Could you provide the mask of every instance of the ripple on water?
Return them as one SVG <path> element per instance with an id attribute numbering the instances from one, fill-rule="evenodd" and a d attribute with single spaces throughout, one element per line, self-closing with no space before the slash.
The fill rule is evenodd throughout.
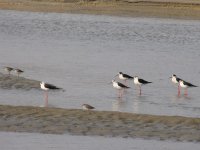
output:
<path id="1" fill-rule="evenodd" d="M 28 78 L 51 83 L 64 88 L 67 92 L 49 93 L 49 103 L 54 106 L 65 108 L 79 108 L 85 102 L 97 107 L 98 110 L 112 110 L 150 114 L 176 115 L 200 117 L 200 110 L 195 108 L 200 106 L 199 95 L 199 88 L 190 89 L 188 98 L 181 95 L 180 99 L 176 97 L 177 91 L 176 87 L 169 80 L 170 75 L 175 73 L 182 78 L 195 84 L 199 85 L 200 72 L 199 67 L 200 53 L 199 49 L 200 39 L 199 33 L 200 29 L 200 21 L 145 18 L 118 17 L 106 16 L 55 13 L 46 13 L 24 12 L 0 10 L 0 37 L 1 49 L 0 54 L 1 58 L 0 63 L 0 67 L 9 66 L 23 69 L 25 71 L 23 76 Z M 107 84 L 120 71 L 133 75 L 137 75 L 154 83 L 150 85 L 142 87 L 143 96 L 139 97 L 137 90 L 132 81 L 127 84 L 132 88 L 122 98 L 123 103 L 119 103 L 117 107 L 113 108 L 113 101 L 118 101 L 116 93 L 112 86 Z M 39 106 L 44 104 L 42 91 L 29 90 L 28 92 L 22 92 L 10 90 L 0 91 L 1 96 L 0 101 L 1 104 L 21 105 L 35 105 Z M 180 106 L 184 104 L 188 109 Z"/>

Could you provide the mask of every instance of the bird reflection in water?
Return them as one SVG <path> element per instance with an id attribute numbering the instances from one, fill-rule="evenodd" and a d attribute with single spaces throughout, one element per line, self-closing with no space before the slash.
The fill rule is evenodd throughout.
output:
<path id="1" fill-rule="evenodd" d="M 116 99 L 118 100 L 113 101 L 112 106 L 112 111 L 122 111 L 122 109 L 124 106 L 126 102 L 124 101 L 120 98 Z"/>

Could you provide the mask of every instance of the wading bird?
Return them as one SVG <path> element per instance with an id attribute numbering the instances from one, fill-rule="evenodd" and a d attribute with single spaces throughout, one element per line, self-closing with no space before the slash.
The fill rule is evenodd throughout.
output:
<path id="1" fill-rule="evenodd" d="M 114 77 L 118 76 L 119 78 L 120 79 L 125 81 L 125 85 L 127 80 L 132 80 L 134 78 L 132 76 L 125 74 L 121 72 L 120 72 Z"/>
<path id="2" fill-rule="evenodd" d="M 10 76 L 10 72 L 14 70 L 14 68 L 10 67 L 4 67 L 4 69 Z"/>
<path id="3" fill-rule="evenodd" d="M 131 88 L 119 82 L 114 81 L 116 80 L 111 80 L 113 81 L 111 82 L 114 88 L 118 90 L 119 92 L 119 98 L 121 98 L 123 94 L 123 90 L 126 89 Z"/>
<path id="4" fill-rule="evenodd" d="M 45 83 L 46 82 L 41 82 L 40 85 L 41 89 L 45 91 L 45 107 L 49 106 L 48 105 L 48 91 L 51 90 L 58 90 L 63 89 L 58 87 L 57 87 L 51 84 Z"/>
<path id="5" fill-rule="evenodd" d="M 83 110 L 91 110 L 96 108 L 88 104 L 83 104 L 82 107 Z"/>
<path id="6" fill-rule="evenodd" d="M 25 71 L 23 71 L 19 69 L 14 69 L 14 70 L 18 77 L 20 77 L 18 76 L 24 72 Z"/>
<path id="7" fill-rule="evenodd" d="M 153 83 L 140 78 L 137 77 L 139 76 L 134 76 L 134 84 L 138 86 L 139 86 L 139 93 L 141 96 L 141 86 L 144 85 L 151 83 Z"/>
<path id="8" fill-rule="evenodd" d="M 178 84 L 178 95 L 180 95 L 180 86 L 179 81 L 182 79 L 178 78 L 174 73 L 170 78 L 171 78 L 172 83 L 177 84 Z"/>
<path id="9" fill-rule="evenodd" d="M 180 87 L 181 87 L 185 89 L 185 91 L 184 95 L 187 96 L 188 94 L 188 93 L 187 89 L 191 87 L 197 87 L 197 86 L 183 80 L 181 80 L 179 81 Z"/>

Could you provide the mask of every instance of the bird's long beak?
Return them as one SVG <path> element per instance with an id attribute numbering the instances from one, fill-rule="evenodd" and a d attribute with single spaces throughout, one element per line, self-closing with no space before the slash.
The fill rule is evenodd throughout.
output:
<path id="1" fill-rule="evenodd" d="M 169 77 L 170 80 L 172 77 Z"/>
<path id="2" fill-rule="evenodd" d="M 111 84 L 113 82 L 108 82 L 108 84 Z"/>
<path id="3" fill-rule="evenodd" d="M 114 76 L 114 80 L 118 75 L 118 74 Z"/>

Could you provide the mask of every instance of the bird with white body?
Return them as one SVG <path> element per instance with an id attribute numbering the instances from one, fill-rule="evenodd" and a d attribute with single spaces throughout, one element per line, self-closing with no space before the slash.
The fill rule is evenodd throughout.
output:
<path id="1" fill-rule="evenodd" d="M 123 90 L 126 89 L 131 88 L 121 83 L 114 80 L 111 81 L 113 82 L 111 82 L 114 88 L 118 90 L 119 92 L 119 98 L 121 98 L 123 94 Z"/>
<path id="2" fill-rule="evenodd" d="M 197 86 L 192 84 L 181 79 L 180 81 L 179 79 L 179 83 L 180 87 L 184 88 L 185 90 L 184 96 L 185 94 L 187 97 L 188 94 L 187 89 L 193 87 L 199 87 Z"/>
<path id="3" fill-rule="evenodd" d="M 19 75 L 23 73 L 23 72 L 25 72 L 20 69 L 14 69 L 14 71 L 17 75 L 19 78 Z"/>
<path id="4" fill-rule="evenodd" d="M 118 78 L 125 81 L 125 85 L 126 83 L 127 80 L 132 80 L 133 78 L 133 77 L 127 74 L 125 74 L 121 72 L 120 72 L 114 77 L 118 76 Z"/>
<path id="5" fill-rule="evenodd" d="M 183 79 L 181 79 L 174 74 L 170 77 L 172 82 L 173 83 L 178 85 L 178 95 L 180 95 L 180 86 L 179 81 L 181 80 Z"/>
<path id="6" fill-rule="evenodd" d="M 48 91 L 51 90 L 61 90 L 62 88 L 57 87 L 54 85 L 47 83 L 46 83 L 42 81 L 40 84 L 41 89 L 45 91 L 45 105 L 47 108 L 48 104 Z"/>
<path id="7" fill-rule="evenodd" d="M 12 70 L 13 72 L 14 68 L 10 67 L 6 67 L 8 66 L 4 67 L 4 69 L 8 74 L 9 76 Z"/>
<path id="8" fill-rule="evenodd" d="M 151 83 L 153 83 L 148 81 L 147 81 L 138 77 L 139 76 L 134 76 L 134 84 L 138 86 L 139 86 L 139 93 L 141 96 L 141 86 L 144 85 Z"/>

